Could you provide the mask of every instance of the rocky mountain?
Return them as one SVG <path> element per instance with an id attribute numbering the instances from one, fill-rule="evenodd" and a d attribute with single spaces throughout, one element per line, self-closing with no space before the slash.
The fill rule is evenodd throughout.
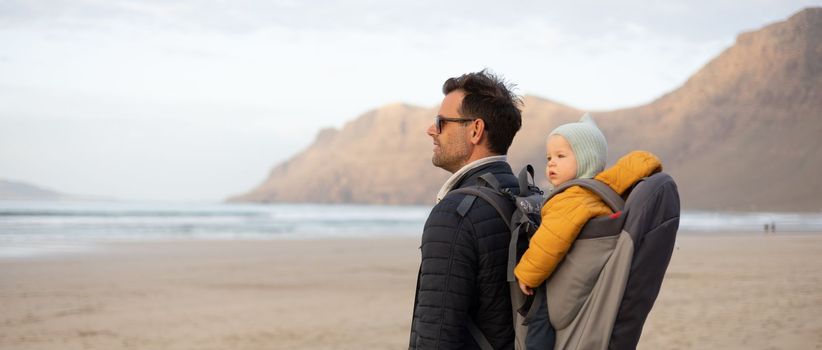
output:
<path id="1" fill-rule="evenodd" d="M 822 211 L 822 154 L 818 153 L 822 145 L 822 8 L 808 8 L 783 21 L 738 36 L 736 43 L 708 63 L 681 86 L 646 105 L 618 110 L 592 112 L 609 141 L 609 158 L 612 162 L 631 149 L 646 149 L 659 155 L 665 167 L 678 183 L 685 209 Z M 429 203 L 448 174 L 430 164 L 432 141 L 424 133 L 437 109 L 394 104 L 371 111 L 348 123 L 340 130 L 329 129 L 321 131 L 312 145 L 289 160 L 274 167 L 267 180 L 247 193 L 228 199 L 232 201 L 273 202 L 346 202 L 392 204 L 407 203 Z M 528 162 L 540 170 L 544 168 L 544 142 L 548 132 L 560 124 L 576 120 L 584 111 L 534 96 L 525 96 L 522 127 L 509 152 L 509 159 L 516 170 Z"/>
<path id="2" fill-rule="evenodd" d="M 55 191 L 35 186 L 30 184 L 0 179 L 0 200 L 57 200 L 66 198 L 67 196 Z"/>

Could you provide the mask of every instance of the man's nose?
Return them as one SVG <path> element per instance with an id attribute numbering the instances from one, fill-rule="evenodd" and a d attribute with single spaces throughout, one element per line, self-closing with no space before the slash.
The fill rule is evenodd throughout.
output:
<path id="1" fill-rule="evenodd" d="M 432 123 L 426 130 L 426 132 L 428 135 L 433 137 L 433 136 L 437 135 L 435 125 Z"/>

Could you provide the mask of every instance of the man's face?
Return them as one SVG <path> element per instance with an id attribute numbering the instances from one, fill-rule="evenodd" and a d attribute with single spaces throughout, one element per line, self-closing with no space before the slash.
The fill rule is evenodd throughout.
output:
<path id="1" fill-rule="evenodd" d="M 427 130 L 427 134 L 432 137 L 434 145 L 432 159 L 432 163 L 436 166 L 453 173 L 457 171 L 465 165 L 471 154 L 472 144 L 470 143 L 469 130 L 466 126 L 469 123 L 455 122 L 443 122 L 441 125 L 441 132 L 437 135 L 436 126 L 432 124 Z M 460 106 L 464 97 L 464 92 L 460 90 L 455 90 L 444 97 L 438 112 L 439 115 L 446 118 L 464 118 L 459 112 Z"/>

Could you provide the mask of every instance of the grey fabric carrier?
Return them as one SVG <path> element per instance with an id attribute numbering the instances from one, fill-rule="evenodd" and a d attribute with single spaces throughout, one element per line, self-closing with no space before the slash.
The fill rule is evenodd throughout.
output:
<path id="1" fill-rule="evenodd" d="M 572 186 L 578 185 L 590 190 L 602 198 L 616 214 L 592 219 L 583 228 L 566 256 L 546 283 L 546 295 L 550 320 L 556 331 L 555 349 L 632 349 L 636 347 L 645 320 L 659 292 L 672 252 L 679 221 L 680 205 L 677 188 L 671 177 L 664 173 L 657 173 L 642 180 L 628 193 L 626 202 L 606 185 L 594 179 L 577 179 L 564 184 L 552 192 L 551 197 Z"/>
<path id="2" fill-rule="evenodd" d="M 674 248 L 680 217 L 680 200 L 676 183 L 668 174 L 658 173 L 648 177 L 636 186 L 627 198 L 625 210 L 626 214 L 626 221 L 623 229 L 628 235 L 634 251 L 631 261 L 629 275 L 611 334 L 609 349 L 635 349 L 638 343 L 644 323 L 659 293 Z"/>
<path id="3" fill-rule="evenodd" d="M 459 189 L 467 195 L 458 209 L 468 211 L 476 198 L 482 198 L 494 206 L 511 229 L 512 235 L 509 250 L 508 278 L 510 285 L 517 349 L 533 349 L 535 341 L 528 328 L 537 311 L 546 312 L 541 303 L 547 303 L 548 317 L 556 332 L 554 349 L 633 349 L 637 345 L 643 325 L 658 294 L 672 253 L 679 222 L 680 204 L 677 187 L 672 178 L 664 173 L 658 173 L 643 179 L 625 194 L 626 201 L 605 184 L 593 179 L 576 179 L 559 186 L 543 202 L 540 190 L 533 185 L 533 169 L 529 165 L 520 172 L 520 194 L 516 196 L 500 192 L 491 179 L 481 178 L 477 187 Z M 544 202 L 572 186 L 579 186 L 595 192 L 616 214 L 591 219 L 583 228 L 567 254 L 547 282 L 536 290 L 536 297 L 529 298 L 521 293 L 512 271 L 538 225 L 541 206 Z M 482 349 L 490 349 L 479 330 L 472 323 L 467 326 Z"/>

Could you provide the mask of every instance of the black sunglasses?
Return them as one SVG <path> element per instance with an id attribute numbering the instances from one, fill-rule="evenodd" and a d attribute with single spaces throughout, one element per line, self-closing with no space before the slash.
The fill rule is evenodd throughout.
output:
<path id="1" fill-rule="evenodd" d="M 473 121 L 479 118 L 450 118 L 444 117 L 440 115 L 438 115 L 434 117 L 434 123 L 436 134 L 440 134 L 442 129 L 442 123 L 445 122 L 458 122 L 463 123 Z"/>

